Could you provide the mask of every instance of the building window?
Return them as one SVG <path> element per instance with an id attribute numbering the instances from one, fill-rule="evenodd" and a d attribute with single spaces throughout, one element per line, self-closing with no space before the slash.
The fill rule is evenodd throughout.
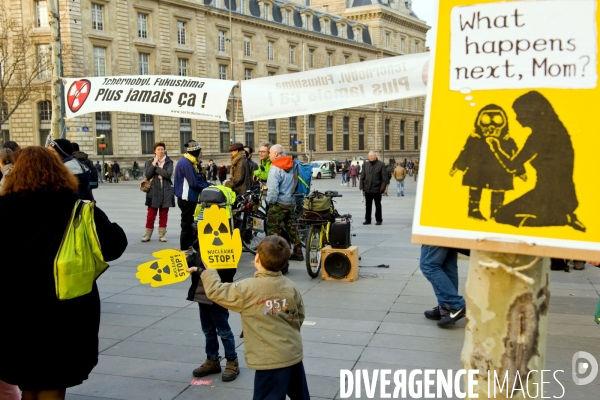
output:
<path id="1" fill-rule="evenodd" d="M 241 14 L 245 14 L 246 8 L 246 0 L 239 0 L 239 11 Z"/>
<path id="2" fill-rule="evenodd" d="M 344 117 L 343 120 L 343 150 L 349 150 L 349 117 Z"/>
<path id="3" fill-rule="evenodd" d="M 307 30 L 310 30 L 310 21 L 311 15 L 307 14 L 305 14 L 303 18 L 303 28 Z"/>
<path id="4" fill-rule="evenodd" d="M 95 118 L 96 136 L 98 137 L 104 134 L 104 140 L 97 140 L 97 154 L 101 155 L 102 154 L 109 155 L 113 155 L 113 145 L 111 123 L 111 112 L 95 112 Z M 106 147 L 101 149 L 100 144 L 104 143 Z"/>
<path id="5" fill-rule="evenodd" d="M 8 118 L 8 103 L 4 102 L 1 109 L 1 116 L 0 114 L 1 121 L 5 121 L 0 125 L 0 146 L 9 141 L 10 141 L 9 123 Z"/>
<path id="6" fill-rule="evenodd" d="M 219 79 L 223 80 L 227 80 L 227 66 L 225 65 L 219 65 Z"/>
<path id="7" fill-rule="evenodd" d="M 419 52 L 420 48 L 420 43 L 419 41 L 415 41 L 414 44 L 414 50 L 413 52 L 415 53 Z"/>
<path id="8" fill-rule="evenodd" d="M 138 37 L 141 38 L 148 38 L 148 14 L 142 13 L 138 13 Z"/>
<path id="9" fill-rule="evenodd" d="M 333 116 L 327 116 L 326 127 L 327 147 L 327 151 L 333 151 Z"/>
<path id="10" fill-rule="evenodd" d="M 316 120 L 316 116 L 314 115 L 309 115 L 308 123 L 309 143 L 309 150 L 314 151 L 316 151 L 316 134 L 315 130 Z"/>
<path id="11" fill-rule="evenodd" d="M 220 9 L 222 8 L 222 4 L 221 0 L 215 0 L 214 3 L 215 7 Z"/>
<path id="12" fill-rule="evenodd" d="M 46 0 L 35 1 L 35 27 L 49 27 L 48 15 L 47 4 Z"/>
<path id="13" fill-rule="evenodd" d="M 271 71 L 268 71 L 267 76 L 269 77 L 277 75 L 274 73 L 276 72 Z"/>
<path id="14" fill-rule="evenodd" d="M 249 80 L 252 79 L 252 69 L 246 68 L 245 67 L 244 74 L 244 78 L 245 80 Z"/>
<path id="15" fill-rule="evenodd" d="M 390 119 L 385 119 L 384 125 L 385 141 L 384 145 L 386 150 L 389 150 L 390 146 Z"/>
<path id="16" fill-rule="evenodd" d="M 290 133 L 289 141 L 289 145 L 292 152 L 298 151 L 297 150 L 297 144 L 295 143 L 297 139 L 297 117 L 290 117 L 289 120 L 289 135 Z"/>
<path id="17" fill-rule="evenodd" d="M 338 36 L 341 38 L 345 38 L 346 34 L 346 26 L 345 24 L 341 24 L 338 30 Z"/>
<path id="18" fill-rule="evenodd" d="M 400 150 L 405 150 L 405 121 L 403 120 L 401 121 L 400 122 Z"/>
<path id="19" fill-rule="evenodd" d="M 289 63 L 291 64 L 295 64 L 295 46 L 290 46 L 289 49 Z"/>
<path id="20" fill-rule="evenodd" d="M 37 58 L 38 78 L 41 79 L 46 79 L 50 78 L 50 65 L 51 67 L 50 58 L 49 44 L 36 45 Z"/>
<path id="21" fill-rule="evenodd" d="M 50 133 L 51 128 L 52 110 L 52 105 L 50 101 L 43 101 L 38 104 L 39 132 L 40 145 L 44 146 L 47 142 L 48 136 Z"/>
<path id="22" fill-rule="evenodd" d="M 249 36 L 245 36 L 244 39 L 244 56 L 249 57 L 251 56 L 251 39 Z"/>
<path id="23" fill-rule="evenodd" d="M 179 76 L 188 76 L 188 59 L 179 58 L 178 61 L 178 72 Z"/>
<path id="24" fill-rule="evenodd" d="M 94 46 L 93 50 L 94 58 L 94 75 L 98 77 L 106 76 L 106 48 L 102 47 Z"/>
<path id="25" fill-rule="evenodd" d="M 92 29 L 102 31 L 104 30 L 103 9 L 103 5 L 92 3 L 92 9 L 91 7 L 92 15 Z"/>
<path id="26" fill-rule="evenodd" d="M 219 123 L 220 137 L 220 152 L 222 153 L 226 153 L 228 152 L 228 148 L 227 148 L 230 143 L 230 123 L 227 121 L 220 121 Z M 229 111 L 227 111 L 227 118 L 229 118 Z"/>
<path id="27" fill-rule="evenodd" d="M 265 20 L 269 20 L 270 19 L 269 6 L 270 8 L 269 4 L 266 4 L 266 2 L 263 6 L 263 17 Z"/>
<path id="28" fill-rule="evenodd" d="M 329 34 L 329 23 L 331 23 L 327 20 L 323 20 L 322 29 L 322 33 L 325 34 Z"/>
<path id="29" fill-rule="evenodd" d="M 289 10 L 285 10 L 284 19 L 284 23 L 289 26 L 290 25 L 291 17 L 291 11 Z"/>
<path id="30" fill-rule="evenodd" d="M 180 45 L 184 45 L 187 43 L 186 36 L 186 22 L 182 21 L 177 21 L 177 26 L 178 34 L 177 38 L 179 46 Z"/>
<path id="31" fill-rule="evenodd" d="M 400 52 L 403 53 L 404 53 L 405 49 L 405 38 L 401 37 L 403 38 L 400 38 Z"/>
<path id="32" fill-rule="evenodd" d="M 313 49 L 309 49 L 309 68 L 313 68 L 314 66 L 314 51 Z"/>
<path id="33" fill-rule="evenodd" d="M 154 137 L 154 130 L 153 115 L 147 114 L 140 114 L 141 138 L 141 142 L 142 154 L 153 154 L 154 152 L 153 146 L 155 142 Z"/>
<path id="34" fill-rule="evenodd" d="M 419 121 L 415 121 L 414 124 L 414 149 L 417 150 L 419 149 Z"/>
<path id="35" fill-rule="evenodd" d="M 245 124 L 245 145 L 253 148 L 255 147 L 254 136 L 254 122 L 248 122 L 246 123 Z"/>
<path id="36" fill-rule="evenodd" d="M 221 52 L 226 52 L 226 40 L 225 31 L 219 30 L 218 33 L 218 51 Z"/>
<path id="37" fill-rule="evenodd" d="M 384 38 L 384 46 L 387 48 L 389 48 L 390 44 L 390 33 L 385 33 Z"/>
<path id="38" fill-rule="evenodd" d="M 327 67 L 331 67 L 332 65 L 332 55 L 331 53 L 327 53 L 326 64 L 327 62 Z"/>
<path id="39" fill-rule="evenodd" d="M 150 54 L 146 53 L 139 53 L 139 71 L 140 75 L 149 75 L 150 73 Z"/>
<path id="40" fill-rule="evenodd" d="M 344 64 L 348 64 L 349 62 L 349 56 L 345 55 L 344 58 Z"/>
<path id="41" fill-rule="evenodd" d="M 268 41 L 268 60 L 272 61 L 273 59 L 274 61 L 274 42 L 272 41 Z"/>
<path id="42" fill-rule="evenodd" d="M 185 144 L 189 142 L 192 138 L 191 120 L 187 118 L 179 118 L 180 132 L 180 153 L 185 155 L 186 151 Z"/>
<path id="43" fill-rule="evenodd" d="M 360 150 L 364 150 L 364 118 L 359 118 L 358 123 L 358 135 L 359 143 L 358 141 L 359 149 Z"/>
<path id="44" fill-rule="evenodd" d="M 277 142 L 276 119 L 269 119 L 268 122 L 268 141 L 273 144 L 276 144 Z"/>

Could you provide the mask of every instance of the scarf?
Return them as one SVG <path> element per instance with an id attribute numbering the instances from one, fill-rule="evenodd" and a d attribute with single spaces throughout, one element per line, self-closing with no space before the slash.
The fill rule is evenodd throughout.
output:
<path id="1" fill-rule="evenodd" d="M 166 160 L 166 155 L 163 155 L 163 158 L 158 160 L 156 167 L 158 167 L 162 169 L 164 169 L 164 167 Z M 161 180 L 164 178 L 160 175 L 158 175 L 158 179 Z"/>
<path id="2" fill-rule="evenodd" d="M 184 158 L 185 158 L 191 162 L 193 166 L 196 173 L 199 173 L 198 164 L 197 158 L 188 153 L 186 153 L 184 154 Z"/>

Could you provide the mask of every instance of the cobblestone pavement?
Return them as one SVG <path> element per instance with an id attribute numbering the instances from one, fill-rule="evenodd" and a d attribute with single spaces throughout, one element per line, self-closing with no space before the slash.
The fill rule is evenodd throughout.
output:
<path id="1" fill-rule="evenodd" d="M 461 369 L 460 355 L 464 334 L 464 319 L 448 329 L 440 329 L 422 313 L 436 304 L 432 289 L 418 269 L 420 246 L 410 242 L 416 183 L 408 178 L 404 197 L 396 197 L 394 182 L 387 197 L 383 198 L 383 225 L 362 226 L 364 208 L 358 189 L 340 185 L 340 179 L 314 180 L 314 187 L 320 190 L 335 189 L 344 195 L 336 204 L 340 212 L 354 214 L 353 244 L 359 246 L 362 267 L 389 263 L 390 269 L 362 268 L 358 281 L 350 283 L 327 281 L 309 278 L 303 262 L 291 262 L 289 277 L 301 289 L 306 305 L 306 321 L 302 331 L 307 378 L 312 399 L 340 399 L 340 369 L 375 369 Z M 205 360 L 204 339 L 200 325 L 197 305 L 186 300 L 189 281 L 157 289 L 140 285 L 135 276 L 137 265 L 152 258 L 152 251 L 178 247 L 180 213 L 178 207 L 170 210 L 167 243 L 159 243 L 156 230 L 150 242 L 141 243 L 145 220 L 144 194 L 138 190 L 139 181 L 123 181 L 117 184 L 104 183 L 94 192 L 100 208 L 125 229 L 130 243 L 126 253 L 98 280 L 102 303 L 102 316 L 100 332 L 100 362 L 85 383 L 68 390 L 68 400 L 115 399 L 139 400 L 158 399 L 252 399 L 254 373 L 245 366 L 239 314 L 231 313 L 230 322 L 236 338 L 237 351 L 240 357 L 241 373 L 234 382 L 224 383 L 219 375 L 210 375 L 211 386 L 191 386 L 192 371 Z M 599 398 L 600 376 L 588 386 L 575 386 L 571 378 L 572 355 L 579 350 L 587 351 L 600 360 L 600 328 L 594 324 L 593 315 L 600 288 L 600 270 L 587 265 L 585 271 L 552 272 L 551 299 L 546 369 L 566 371 L 558 375 L 567 392 L 563 398 L 570 400 Z M 254 272 L 251 254 L 244 253 L 235 279 L 251 276 Z M 560 396 L 562 389 L 555 383 L 544 386 L 545 396 Z M 465 282 L 468 260 L 459 261 L 461 285 Z M 381 396 L 378 388 L 374 398 Z"/>

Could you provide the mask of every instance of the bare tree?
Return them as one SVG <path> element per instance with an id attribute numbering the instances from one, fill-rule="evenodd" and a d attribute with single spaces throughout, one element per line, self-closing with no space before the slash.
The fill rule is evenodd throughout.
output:
<path id="1" fill-rule="evenodd" d="M 11 17 L 9 11 L 4 4 L 0 4 L 0 119 L 0 124 L 5 123 L 14 112 L 35 93 L 48 92 L 50 79 L 52 75 L 51 53 L 49 44 L 38 45 L 33 41 L 31 33 L 31 26 Z"/>

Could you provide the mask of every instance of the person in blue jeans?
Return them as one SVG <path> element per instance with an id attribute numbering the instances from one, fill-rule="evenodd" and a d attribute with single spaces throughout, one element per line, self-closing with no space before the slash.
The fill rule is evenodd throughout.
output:
<path id="1" fill-rule="evenodd" d="M 199 255 L 198 241 L 192 247 L 187 253 L 188 272 L 192 275 L 192 282 L 188 292 L 187 300 L 197 302 L 199 306 L 200 319 L 202 330 L 205 336 L 205 348 L 207 359 L 201 366 L 193 370 L 193 377 L 202 377 L 212 374 L 220 373 L 222 371 L 220 363 L 218 336 L 223 344 L 226 361 L 226 366 L 221 378 L 225 382 L 234 381 L 240 373 L 238 358 L 235 348 L 235 341 L 233 333 L 228 322 L 229 311 L 225 308 L 208 299 L 200 277 L 201 272 L 205 269 Z M 232 282 L 237 269 L 219 269 L 218 273 L 222 282 Z"/>
<path id="2" fill-rule="evenodd" d="M 421 271 L 428 281 L 432 284 L 434 292 L 437 298 L 438 305 L 431 310 L 424 311 L 425 317 L 432 320 L 437 320 L 438 327 L 444 327 L 454 323 L 465 316 L 466 312 L 466 306 L 464 298 L 458 294 L 458 269 L 457 260 L 459 251 L 462 253 L 466 251 L 446 247 L 423 245 L 421 249 L 420 266 Z"/>

